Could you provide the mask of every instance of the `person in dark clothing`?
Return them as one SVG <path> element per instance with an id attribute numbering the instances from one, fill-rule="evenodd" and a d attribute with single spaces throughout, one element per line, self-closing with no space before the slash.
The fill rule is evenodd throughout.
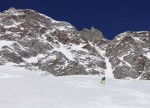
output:
<path id="1" fill-rule="evenodd" d="M 102 78 L 100 82 L 102 84 L 106 83 L 105 82 L 105 76 L 103 77 Z"/>

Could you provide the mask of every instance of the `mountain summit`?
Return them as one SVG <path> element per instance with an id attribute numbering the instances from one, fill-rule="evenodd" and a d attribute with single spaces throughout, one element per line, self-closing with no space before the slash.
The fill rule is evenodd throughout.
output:
<path id="1" fill-rule="evenodd" d="M 105 39 L 101 31 L 98 30 L 93 27 L 89 30 L 88 29 L 84 29 L 80 31 L 76 30 L 75 27 L 68 23 L 63 21 L 58 21 L 32 10 L 26 9 L 23 10 L 11 8 L 0 14 L 0 65 L 4 65 L 11 62 L 16 66 L 24 67 L 30 69 L 37 69 L 48 72 L 56 76 L 67 75 L 75 75 L 79 74 L 81 75 L 90 74 L 92 75 L 97 74 L 101 75 L 105 74 L 120 79 L 125 79 L 130 78 L 137 79 L 150 79 L 150 70 L 149 66 L 150 62 L 150 32 L 142 31 L 144 32 L 126 32 L 119 35 L 112 41 Z"/>
<path id="2" fill-rule="evenodd" d="M 0 14 L 0 41 L 1 45 L 0 52 L 0 65 L 4 65 L 9 62 L 13 62 L 18 66 L 26 67 L 32 69 L 32 67 L 37 68 L 41 70 L 50 72 L 52 74 L 57 76 L 62 75 L 87 74 L 104 74 L 104 70 L 106 69 L 106 64 L 104 59 L 99 52 L 98 46 L 105 45 L 109 42 L 103 36 L 101 32 L 96 29 L 92 28 L 88 30 L 77 31 L 72 25 L 66 22 L 62 21 L 56 21 L 51 18 L 32 10 L 26 9 L 22 10 L 11 8 Z"/>

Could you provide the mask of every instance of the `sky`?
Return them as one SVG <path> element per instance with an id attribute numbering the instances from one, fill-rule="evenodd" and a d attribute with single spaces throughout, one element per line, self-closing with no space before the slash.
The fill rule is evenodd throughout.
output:
<path id="1" fill-rule="evenodd" d="M 0 5 L 0 12 L 4 12 L 3 11 L 8 9 L 11 7 L 13 7 L 17 9 L 31 9 L 39 12 L 59 21 L 65 21 L 70 23 L 75 26 L 78 30 L 83 30 L 81 29 L 86 28 L 90 29 L 92 26 L 100 30 L 104 34 L 105 38 L 112 40 L 115 36 L 123 32 L 128 31 L 150 31 L 150 0 L 1 0 Z"/>

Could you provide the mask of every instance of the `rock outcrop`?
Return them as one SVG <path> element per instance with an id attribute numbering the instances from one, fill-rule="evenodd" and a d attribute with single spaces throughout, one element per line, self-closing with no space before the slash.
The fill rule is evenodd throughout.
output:
<path id="1" fill-rule="evenodd" d="M 3 44 L 0 49 L 1 61 L 1 65 L 11 62 L 18 64 L 18 65 L 23 64 L 28 64 L 28 66 L 36 67 L 41 70 L 47 71 L 54 75 L 58 76 L 62 75 L 91 74 L 102 74 L 106 68 L 105 60 L 102 55 L 98 53 L 99 49 L 96 49 L 95 46 L 105 44 L 109 42 L 103 37 L 101 32 L 93 28 L 90 30 L 86 30 L 87 33 L 80 31 L 76 30 L 72 25 L 66 22 L 60 21 L 56 21 L 51 18 L 32 10 L 27 9 L 21 10 L 12 8 L 7 10 L 0 14 L 0 40 Z"/>
<path id="2" fill-rule="evenodd" d="M 118 79 L 125 79 L 129 78 L 138 79 L 145 79 L 150 80 L 150 72 L 149 68 L 150 60 L 150 32 L 143 31 L 141 32 L 126 32 L 119 35 L 113 40 L 109 43 L 106 49 L 106 56 L 108 57 L 113 69 L 114 77 Z"/>

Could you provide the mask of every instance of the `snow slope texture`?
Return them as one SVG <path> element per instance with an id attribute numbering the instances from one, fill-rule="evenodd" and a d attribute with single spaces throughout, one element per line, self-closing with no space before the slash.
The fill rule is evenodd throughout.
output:
<path id="1" fill-rule="evenodd" d="M 71 76 L 55 77 L 50 75 L 44 76 L 43 77 L 42 72 L 32 71 L 27 70 L 20 68 L 13 68 L 12 66 L 6 67 L 8 66 L 0 66 L 0 108 L 149 108 L 150 104 L 150 83 L 149 81 L 129 80 L 117 80 L 110 78 L 106 78 L 106 84 L 101 84 L 99 83 L 100 77 L 98 76 L 90 76 L 92 75 L 86 76 Z"/>

